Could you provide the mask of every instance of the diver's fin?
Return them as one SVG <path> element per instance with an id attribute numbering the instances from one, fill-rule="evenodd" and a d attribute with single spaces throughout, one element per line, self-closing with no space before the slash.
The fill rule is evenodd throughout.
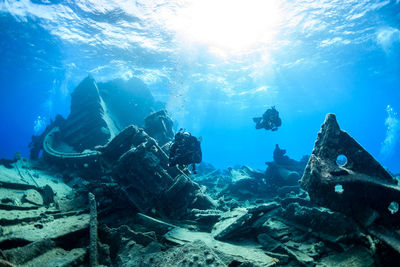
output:
<path id="1" fill-rule="evenodd" d="M 254 119 L 253 117 L 253 121 L 256 123 L 259 123 L 261 121 L 262 117 L 256 117 Z"/>

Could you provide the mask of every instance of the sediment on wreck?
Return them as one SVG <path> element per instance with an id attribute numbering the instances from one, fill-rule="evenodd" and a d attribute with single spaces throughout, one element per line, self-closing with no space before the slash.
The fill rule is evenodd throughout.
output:
<path id="1" fill-rule="evenodd" d="M 328 114 L 319 133 L 313 150 L 300 183 L 303 188 L 307 191 L 312 201 L 317 204 L 345 214 L 361 223 L 369 232 L 385 242 L 400 253 L 400 235 L 398 234 L 400 222 L 400 213 L 397 206 L 400 202 L 400 188 L 394 178 L 358 143 L 347 133 L 341 130 L 334 114 Z M 388 228 L 392 233 L 392 239 L 386 233 Z"/>
<path id="2" fill-rule="evenodd" d="M 332 115 L 327 118 L 308 163 L 305 156 L 298 162 L 285 155 L 286 151 L 277 145 L 267 171 L 253 169 L 247 166 L 218 170 L 209 165 L 199 166 L 199 175 L 190 175 L 186 168 L 168 166 L 168 146 L 173 137 L 173 122 L 165 110 L 153 112 L 149 107 L 155 105 L 144 89 L 142 98 L 133 99 L 126 90 L 119 95 L 135 103 L 147 99 L 140 108 L 141 113 L 135 113 L 135 124 L 124 125 L 129 122 L 129 105 L 119 108 L 112 93 L 124 82 L 100 84 L 87 79 L 95 104 L 84 115 L 101 121 L 102 131 L 110 133 L 109 137 L 95 145 L 87 143 L 81 145 L 88 148 L 82 151 L 67 142 L 62 131 L 74 128 L 72 120 L 67 124 L 61 119 L 46 131 L 43 141 L 44 157 L 37 161 L 18 160 L 10 163 L 10 168 L 0 167 L 0 183 L 9 195 L 1 199 L 0 210 L 1 231 L 0 240 L 0 259 L 11 264 L 37 266 L 45 261 L 48 266 L 83 266 L 101 264 L 107 266 L 187 266 L 191 265 L 212 266 L 328 266 L 356 264 L 360 266 L 384 266 L 383 262 L 396 262 L 397 237 L 400 232 L 396 224 L 391 224 L 396 216 L 387 216 L 368 201 L 356 188 L 362 188 L 367 194 L 374 194 L 382 190 L 397 191 L 396 186 L 382 170 L 361 147 L 343 134 Z M 338 165 L 336 160 L 338 152 L 348 157 L 348 164 Z M 302 185 L 310 194 L 301 189 L 297 182 L 307 162 L 307 168 L 303 176 Z M 353 200 L 366 206 L 352 212 L 357 207 L 349 202 Z M 81 126 L 73 129 L 77 135 L 86 134 Z M 333 191 L 339 180 L 343 191 Z M 364 171 L 364 164 L 374 169 Z M 90 137 L 75 136 L 82 141 Z M 214 200 L 206 193 L 211 189 Z M 111 134 L 113 126 L 118 130 Z M 395 248 L 394 253 L 388 246 Z"/>
<path id="3" fill-rule="evenodd" d="M 96 146 L 105 144 L 125 128 L 130 125 L 144 126 L 144 118 L 153 112 L 153 110 L 158 110 L 164 107 L 162 103 L 155 101 L 151 93 L 144 83 L 138 79 L 133 78 L 127 81 L 118 79 L 103 83 L 97 83 L 93 77 L 88 76 L 76 87 L 71 95 L 71 112 L 66 120 L 57 114 L 56 120 L 49 125 L 41 135 L 37 136 L 32 136 L 31 149 L 31 159 L 37 159 L 40 152 L 43 148 L 43 141 L 50 131 L 58 127 L 59 130 L 53 138 L 57 138 L 52 147 L 56 151 L 67 153 L 82 153 L 88 149 L 94 149 Z"/>
<path id="4" fill-rule="evenodd" d="M 202 188 L 188 177 L 187 173 L 178 168 L 168 166 L 167 144 L 174 138 L 173 123 L 167 112 L 163 110 L 151 113 L 151 108 L 159 105 L 154 100 L 148 90 L 139 86 L 139 89 L 128 90 L 128 86 L 135 85 L 141 85 L 136 82 L 127 83 L 120 81 L 98 84 L 92 77 L 88 77 L 80 83 L 71 96 L 71 113 L 67 119 L 58 123 L 54 128 L 47 131 L 43 141 L 44 161 L 50 165 L 62 170 L 74 171 L 86 180 L 92 189 L 96 188 L 96 180 L 100 177 L 113 183 L 117 183 L 120 194 L 137 211 L 175 218 L 184 216 L 190 208 L 207 209 L 215 206 L 213 200 L 204 193 Z M 126 117 L 126 112 L 130 105 L 125 105 L 126 101 L 134 103 L 140 102 L 139 106 L 133 105 L 131 109 L 138 109 L 138 113 L 130 119 Z M 110 90 L 120 96 L 124 96 L 120 104 L 116 104 L 118 98 L 111 94 Z M 91 103 L 89 108 L 85 108 L 85 102 Z M 136 126 L 145 124 L 145 129 Z M 120 201 L 121 198 L 114 198 L 113 201 Z M 124 125 L 133 122 L 137 125 Z M 85 131 L 88 126 L 91 131 Z M 79 142 L 79 147 L 74 144 Z"/>
<path id="5" fill-rule="evenodd" d="M 193 208 L 205 209 L 214 207 L 213 201 L 204 193 L 199 185 L 191 180 L 188 176 L 177 167 L 168 167 L 168 157 L 153 138 L 147 135 L 143 130 L 133 126 L 130 126 L 119 135 L 125 135 L 125 132 L 129 132 L 131 143 L 135 144 L 133 148 L 123 152 L 119 159 L 114 163 L 113 172 L 114 177 L 120 184 L 127 196 L 129 201 L 141 212 L 147 213 L 152 210 L 163 216 L 178 218 L 185 215 L 188 209 Z M 104 154 L 106 158 L 109 153 L 113 155 L 116 151 L 110 147 L 116 145 L 111 142 L 104 149 Z"/>
<path id="6" fill-rule="evenodd" d="M 98 253 L 97 244 L 98 240 L 97 229 L 97 212 L 95 196 L 91 193 L 88 194 L 89 202 L 90 215 L 89 228 L 89 236 L 90 234 L 89 243 L 89 262 L 90 266 L 97 266 L 98 262 Z"/>
<path id="7" fill-rule="evenodd" d="M 7 168 L 0 166 L 0 244 L 0 258 L 19 266 L 53 266 L 57 263 L 61 266 L 81 265 L 85 260 L 86 251 L 85 246 L 78 243 L 70 244 L 70 240 L 88 240 L 89 215 L 86 211 L 86 205 L 77 198 L 72 198 L 74 191 L 59 178 L 47 170 L 43 171 L 40 165 L 35 162 L 22 158 L 12 164 L 12 168 Z"/>
<path id="8" fill-rule="evenodd" d="M 291 187 L 295 186 L 299 186 L 299 180 L 304 171 L 309 157 L 305 155 L 299 161 L 292 159 L 286 155 L 286 150 L 280 148 L 278 144 L 276 144 L 273 154 L 273 162 L 265 162 L 268 166 L 266 171 L 265 178 L 268 184 L 273 187 L 277 189 L 287 186 Z"/>
<path id="9" fill-rule="evenodd" d="M 312 201 L 316 203 L 347 214 L 365 223 L 373 216 L 375 212 L 379 213 L 379 219 L 381 223 L 389 225 L 400 222 L 400 213 L 395 213 L 391 214 L 388 208 L 391 202 L 395 202 L 400 203 L 400 189 L 397 185 L 397 181 L 359 144 L 347 133 L 340 129 L 334 114 L 328 114 L 315 143 L 313 151 L 303 176 L 301 180 L 301 184 L 308 192 Z M 342 166 L 337 163 L 337 159 L 340 155 L 344 155 L 347 159 L 347 163 Z"/>

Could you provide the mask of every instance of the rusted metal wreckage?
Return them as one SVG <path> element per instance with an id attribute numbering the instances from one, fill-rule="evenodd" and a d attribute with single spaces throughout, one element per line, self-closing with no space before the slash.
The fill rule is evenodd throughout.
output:
<path id="1" fill-rule="evenodd" d="M 188 208 L 208 209 L 214 206 L 213 200 L 203 193 L 203 189 L 189 178 L 186 173 L 177 167 L 168 167 L 168 155 L 169 141 L 173 139 L 172 121 L 165 110 L 151 113 L 145 120 L 144 130 L 132 124 L 123 129 L 124 124 L 115 119 L 115 111 L 105 104 L 94 80 L 88 76 L 75 90 L 71 103 L 71 114 L 65 121 L 60 123 L 46 132 L 43 138 L 43 156 L 46 161 L 56 165 L 70 169 L 74 169 L 81 173 L 85 178 L 98 179 L 102 176 L 109 175 L 118 183 L 127 200 L 140 212 L 147 213 L 151 211 L 163 216 L 178 218 L 184 215 Z M 87 108 L 77 96 L 91 94 L 89 102 L 91 108 Z M 154 138 L 148 134 L 152 133 Z"/>
<path id="2" fill-rule="evenodd" d="M 400 200 L 400 188 L 396 179 L 391 176 L 368 152 L 347 133 L 341 130 L 334 114 L 328 114 L 319 133 L 313 150 L 300 183 L 303 188 L 308 191 L 311 200 L 317 204 L 345 214 L 353 218 L 366 228 L 368 232 L 386 243 L 400 253 L 400 214 L 398 207 Z"/>
<path id="3" fill-rule="evenodd" d="M 96 211 L 95 194 L 103 224 L 106 224 L 107 205 L 119 215 L 137 213 L 136 220 L 170 242 L 183 245 L 182 249 L 191 246 L 222 253 L 228 264 L 249 261 L 264 266 L 274 265 L 278 256 L 284 265 L 293 259 L 302 265 L 309 266 L 329 260 L 331 254 L 342 255 L 343 246 L 349 262 L 356 258 L 363 262 L 374 262 L 370 252 L 373 246 L 356 244 L 355 248 L 347 249 L 362 240 L 379 239 L 400 253 L 400 235 L 398 204 L 400 200 L 400 190 L 396 180 L 363 148 L 348 134 L 340 129 L 333 114 L 328 114 L 317 139 L 301 181 L 302 187 L 308 191 L 311 201 L 328 209 L 312 204 L 303 192 L 295 196 L 291 193 L 274 201 L 268 198 L 266 204 L 254 199 L 254 206 L 233 208 L 228 210 L 228 202 L 220 199 L 218 204 L 204 193 L 204 188 L 191 180 L 184 169 L 168 166 L 168 146 L 173 137 L 172 121 L 164 109 L 156 113 L 146 110 L 143 122 L 123 120 L 116 107 L 98 87 L 93 79 L 88 78 L 77 88 L 73 98 L 70 116 L 66 119 L 59 118 L 34 140 L 33 159 L 41 149 L 44 157 L 38 161 L 17 161 L 12 169 L 2 168 L 1 186 L 8 186 L 7 197 L 2 200 L 1 207 L 0 247 L 7 248 L 4 258 L 16 264 L 24 264 L 29 260 L 18 257 L 20 246 L 28 252 L 32 250 L 44 252 L 46 257 L 56 259 L 60 253 L 67 267 L 85 261 L 87 248 L 61 249 L 60 244 L 69 244 L 72 236 L 90 244 L 91 261 L 96 263 L 96 239 L 101 239 L 111 246 L 106 237 L 117 230 L 125 233 L 131 238 L 135 235 L 145 239 L 148 245 L 156 234 L 134 233 L 125 224 L 109 231 L 107 226 L 99 230 L 99 238 L 94 235 L 87 241 L 87 229 L 96 226 Z M 299 177 L 306 159 L 296 162 L 283 155 L 285 151 L 277 146 L 274 157 L 276 171 L 271 173 L 270 178 Z M 258 181 L 257 185 L 265 185 L 263 174 L 243 166 L 239 171 L 230 170 L 230 175 L 243 176 Z M 91 211 L 88 215 L 87 203 L 81 200 L 84 190 L 93 190 L 90 203 Z M 182 227 L 164 222 L 158 219 L 180 219 L 185 222 Z M 187 230 L 184 226 L 189 220 L 193 220 L 192 229 L 207 229 L 207 232 Z M 123 251 L 131 242 L 122 246 L 117 258 L 131 260 L 130 256 L 124 258 Z M 35 254 L 29 262 L 40 262 L 43 255 Z M 246 240 L 246 245 L 228 244 L 242 238 Z M 247 247 L 249 239 L 257 239 L 257 245 Z M 338 158 L 346 156 L 347 162 L 338 162 Z M 175 256 L 177 247 L 167 251 Z M 66 186 L 71 177 L 78 180 Z M 164 261 L 166 255 L 160 252 L 159 256 Z M 263 192 L 258 188 L 248 193 Z M 91 95 L 90 99 L 83 99 L 84 95 Z M 22 192 L 22 203 L 17 203 Z M 115 191 L 106 191 L 109 185 Z M 232 189 L 226 195 L 234 195 Z M 118 209 L 118 205 L 130 203 Z M 32 164 L 40 166 L 37 171 Z M 336 243 L 341 246 L 328 246 Z"/>

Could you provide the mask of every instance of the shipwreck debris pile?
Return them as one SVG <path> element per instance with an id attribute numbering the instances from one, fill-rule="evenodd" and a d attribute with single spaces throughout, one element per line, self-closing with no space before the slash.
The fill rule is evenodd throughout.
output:
<path id="1" fill-rule="evenodd" d="M 169 145 L 174 136 L 173 123 L 165 110 L 151 112 L 163 106 L 155 102 L 148 90 L 136 81 L 114 81 L 98 85 L 93 78 L 89 77 L 80 84 L 72 95 L 71 113 L 67 119 L 59 117 L 39 136 L 33 137 L 31 159 L 27 160 L 19 157 L 0 166 L 0 266 L 240 266 L 374 266 L 384 266 L 400 260 L 399 189 L 397 182 L 382 166 L 349 135 L 340 129 L 333 114 L 328 114 L 319 134 L 311 156 L 298 161 L 289 158 L 284 150 L 277 146 L 265 172 L 245 166 L 219 170 L 205 163 L 199 166 L 198 175 L 190 174 L 186 168 L 168 166 Z M 126 99 L 127 103 L 117 104 L 119 99 Z M 38 158 L 41 149 L 44 156 Z"/>
<path id="2" fill-rule="evenodd" d="M 72 247 L 58 244 L 67 244 L 72 240 L 87 239 L 87 229 L 89 222 L 89 216 L 84 203 L 80 197 L 76 196 L 74 190 L 68 186 L 58 177 L 51 175 L 31 162 L 22 159 L 14 163 L 14 167 L 10 169 L 0 166 L 0 182 L 1 186 L 0 193 L 0 247 L 4 259 L 18 266 L 40 266 L 45 263 L 58 262 L 62 266 L 67 266 L 83 263 L 86 253 L 86 249 L 82 247 Z"/>
<path id="3" fill-rule="evenodd" d="M 266 180 L 268 184 L 278 189 L 283 187 L 298 186 L 298 182 L 302 175 L 308 160 L 308 156 L 303 156 L 301 160 L 297 161 L 290 158 L 286 155 L 286 150 L 280 148 L 278 144 L 277 144 L 273 153 L 273 162 L 265 162 L 268 166 L 266 173 Z"/>

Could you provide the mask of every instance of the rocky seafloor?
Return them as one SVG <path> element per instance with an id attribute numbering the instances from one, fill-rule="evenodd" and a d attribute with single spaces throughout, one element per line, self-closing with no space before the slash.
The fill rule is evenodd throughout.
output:
<path id="1" fill-rule="evenodd" d="M 88 76 L 75 90 L 71 97 L 71 114 L 65 119 L 58 115 L 40 136 L 32 136 L 30 159 L 26 159 L 17 154 L 13 160 L 2 159 L 0 167 L 0 266 L 275 266 L 397 266 L 400 262 L 400 213 L 398 209 L 400 194 L 397 177 L 386 170 L 361 146 L 348 134 L 340 129 L 334 114 L 328 114 L 319 132 L 311 155 L 296 161 L 286 155 L 286 151 L 277 145 L 266 171 L 255 170 L 247 166 L 239 166 L 222 171 L 205 162 L 199 165 L 197 175 L 182 166 L 168 167 L 168 151 L 174 136 L 173 123 L 161 103 L 156 102 L 146 87 L 138 80 L 98 83 Z M 345 162 L 337 162 L 338 156 L 347 158 Z"/>

